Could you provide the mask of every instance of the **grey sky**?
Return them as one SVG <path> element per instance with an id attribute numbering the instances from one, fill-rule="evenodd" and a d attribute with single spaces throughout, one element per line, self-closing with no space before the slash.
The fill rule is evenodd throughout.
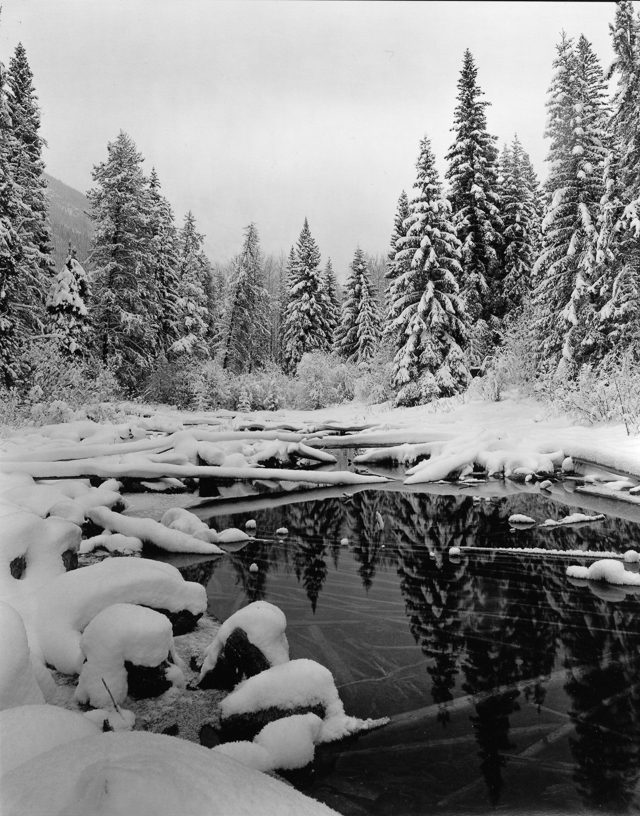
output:
<path id="1" fill-rule="evenodd" d="M 463 51 L 469 47 L 478 66 L 478 80 L 488 102 L 488 127 L 503 143 L 517 133 L 540 175 L 545 176 L 545 101 L 560 30 L 575 38 L 584 32 L 607 68 L 612 56 L 608 26 L 616 11 L 613 3 L 549 2 L 330 2 L 187 0 L 4 0 L 0 30 L 0 52 L 5 65 L 19 40 L 25 45 L 42 109 L 43 132 L 49 144 L 45 157 L 49 173 L 83 192 L 91 186 L 91 167 L 106 158 L 106 146 L 123 129 L 133 138 L 144 157 L 147 174 L 154 165 L 179 222 L 192 208 L 212 259 L 227 259 L 240 249 L 243 227 L 254 220 L 265 252 L 288 251 L 299 235 L 305 215 L 325 261 L 329 255 L 341 280 L 358 244 L 368 253 L 386 252 L 399 193 L 412 187 L 420 138 L 427 132 L 444 173 Z"/>

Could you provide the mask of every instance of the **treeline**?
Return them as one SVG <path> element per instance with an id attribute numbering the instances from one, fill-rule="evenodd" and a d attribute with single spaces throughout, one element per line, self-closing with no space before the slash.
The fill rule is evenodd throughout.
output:
<path id="1" fill-rule="evenodd" d="M 93 168 L 94 188 L 87 193 L 95 232 L 86 273 L 72 252 L 57 276 L 52 268 L 37 103 L 24 49 L 19 45 L 0 83 L 1 254 L 0 259 L 0 369 L 5 387 L 20 385 L 22 351 L 40 337 L 54 337 L 67 355 L 93 361 L 113 372 L 127 394 L 141 394 L 154 373 L 211 364 L 237 377 L 275 366 L 295 377 L 306 354 L 325 354 L 385 374 L 397 404 L 411 405 L 461 393 L 469 385 L 472 370 L 485 371 L 516 335 L 530 372 L 571 382 L 585 370 L 604 371 L 623 355 L 640 357 L 640 135 L 638 103 L 640 96 L 640 24 L 629 0 L 618 2 L 611 31 L 616 58 L 611 70 L 618 87 L 609 100 L 604 72 L 588 40 L 561 36 L 548 101 L 549 176 L 542 186 L 517 136 L 500 151 L 487 129 L 485 101 L 471 52 L 464 53 L 445 183 L 440 182 L 428 136 L 420 142 L 413 195 L 400 194 L 388 258 L 370 257 L 357 247 L 342 291 L 330 260 L 324 264 L 307 220 L 288 255 L 264 258 L 255 224 L 246 226 L 240 252 L 228 265 L 211 264 L 202 250 L 202 237 L 190 212 L 179 228 L 154 170 L 146 178 L 135 143 L 123 132 L 108 147 L 107 160 Z"/>

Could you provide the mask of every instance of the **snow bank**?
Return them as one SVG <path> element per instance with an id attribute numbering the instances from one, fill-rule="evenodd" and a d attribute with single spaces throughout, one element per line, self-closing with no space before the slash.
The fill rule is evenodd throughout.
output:
<path id="1" fill-rule="evenodd" d="M 604 520 L 606 517 L 602 514 L 598 514 L 593 516 L 589 516 L 581 513 L 575 513 L 557 520 L 547 519 L 540 527 L 555 527 L 559 526 L 593 522 Z"/>
<path id="2" fill-rule="evenodd" d="M 89 511 L 88 516 L 94 523 L 106 530 L 137 538 L 167 551 L 206 554 L 223 554 L 223 551 L 215 543 L 197 538 L 180 530 L 170 528 L 149 518 L 142 518 L 123 515 L 101 507 L 96 507 Z M 206 529 L 204 522 L 199 523 Z M 201 521 L 194 516 L 197 522 Z"/>
<path id="3" fill-rule="evenodd" d="M 220 704 L 223 719 L 238 714 L 244 714 L 272 707 L 288 710 L 296 707 L 322 705 L 326 709 L 319 742 L 325 742 L 340 739 L 350 734 L 383 724 L 386 720 L 363 720 L 346 716 L 331 673 L 328 669 L 312 660 L 297 659 L 271 668 L 243 681 Z"/>
<path id="4" fill-rule="evenodd" d="M 89 703 L 95 708 L 111 708 L 113 698 L 118 705 L 124 701 L 128 693 L 128 682 L 125 660 L 137 666 L 157 667 L 170 656 L 173 663 L 179 662 L 173 646 L 172 624 L 166 616 L 146 607 L 123 603 L 111 605 L 95 616 L 86 627 L 80 641 L 80 650 L 86 659 L 82 667 L 74 698 L 82 703 Z M 178 667 L 175 685 L 185 685 L 184 676 Z"/>
<path id="5" fill-rule="evenodd" d="M 600 560 L 595 562 L 588 567 L 576 566 L 569 566 L 566 572 L 567 576 L 571 578 L 584 579 L 596 581 L 604 581 L 611 584 L 634 586 L 640 586 L 640 574 L 631 572 L 626 570 L 623 563 L 619 561 L 607 560 Z"/>
<path id="6" fill-rule="evenodd" d="M 230 634 L 239 627 L 246 633 L 248 640 L 262 652 L 272 666 L 286 663 L 289 659 L 289 645 L 285 634 L 286 618 L 283 612 L 276 606 L 265 601 L 258 601 L 250 604 L 232 615 L 222 624 L 210 646 L 206 650 L 199 680 L 203 679 L 206 674 L 214 668 Z"/>
<path id="7" fill-rule="evenodd" d="M 92 552 L 100 548 L 104 549 L 111 553 L 117 553 L 127 555 L 141 552 L 143 548 L 143 544 L 141 540 L 135 537 L 127 536 L 117 533 L 113 534 L 108 531 L 102 534 L 82 541 L 78 552 L 85 554 Z"/>
<path id="8" fill-rule="evenodd" d="M 303 795 L 290 786 L 209 749 L 172 737 L 141 732 L 102 734 L 72 741 L 24 763 L 2 779 L 3 801 L 3 816 L 23 816 L 28 813 L 64 814 L 68 816 L 176 816 L 257 816 L 335 816 L 335 811 Z"/>
<path id="9" fill-rule="evenodd" d="M 47 662 L 63 673 L 74 674 L 81 672 L 83 659 L 80 647 L 81 633 L 96 615 L 111 605 L 119 603 L 132 603 L 173 612 L 186 611 L 200 616 L 207 608 L 206 589 L 198 583 L 185 581 L 177 569 L 169 564 L 143 559 L 110 559 L 57 576 L 43 587 L 38 595 L 35 625 L 40 647 Z"/>
<path id="10" fill-rule="evenodd" d="M 514 514 L 509 517 L 508 522 L 512 525 L 528 525 L 535 524 L 535 520 L 528 516 L 521 514 Z"/>
<path id="11" fill-rule="evenodd" d="M 0 653 L 3 657 L 0 661 L 0 710 L 33 704 L 43 704 L 45 700 L 37 681 L 36 674 L 33 667 L 25 627 L 21 616 L 14 608 L 0 601 Z"/>
<path id="12" fill-rule="evenodd" d="M 0 768 L 3 775 L 27 761 L 60 745 L 79 739 L 101 733 L 101 727 L 80 713 L 74 712 L 52 705 L 24 705 L 17 707 L 0 711 L 0 732 L 2 736 L 0 743 Z"/>
<path id="13" fill-rule="evenodd" d="M 294 715 L 277 720 L 266 725 L 255 738 L 253 742 L 241 741 L 225 743 L 212 749 L 258 770 L 265 772 L 303 768 L 313 760 L 315 753 L 315 745 L 319 742 L 324 722 L 315 714 L 309 713 L 304 715 Z"/>

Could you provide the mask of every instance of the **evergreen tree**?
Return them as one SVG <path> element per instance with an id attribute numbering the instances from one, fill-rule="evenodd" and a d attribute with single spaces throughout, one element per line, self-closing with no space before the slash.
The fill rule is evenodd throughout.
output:
<path id="1" fill-rule="evenodd" d="M 330 257 L 327 261 L 323 275 L 323 287 L 328 300 L 327 319 L 327 325 L 330 349 L 332 347 L 336 330 L 340 322 L 341 306 L 340 298 L 338 292 L 338 286 L 336 277 L 332 265 Z"/>
<path id="2" fill-rule="evenodd" d="M 87 304 L 89 293 L 89 286 L 86 272 L 77 260 L 76 251 L 70 245 L 68 258 L 50 288 L 45 305 L 49 316 L 49 331 L 60 338 L 62 348 L 70 355 L 82 353 L 85 349 L 89 329 Z"/>
<path id="3" fill-rule="evenodd" d="M 341 310 L 341 318 L 335 336 L 335 350 L 343 357 L 349 361 L 357 363 L 365 362 L 371 358 L 380 340 L 380 317 L 367 264 L 362 250 L 358 246 L 350 267 L 351 271 L 346 283 L 344 299 Z"/>
<path id="4" fill-rule="evenodd" d="M 241 253 L 235 261 L 230 286 L 230 295 L 225 323 L 225 334 L 222 365 L 235 373 L 249 372 L 262 366 L 268 358 L 269 348 L 269 296 L 265 287 L 263 259 L 259 244 L 259 236 L 255 226 L 252 222 L 245 230 L 245 237 Z"/>
<path id="5" fill-rule="evenodd" d="M 549 92 L 547 136 L 551 139 L 549 158 L 551 166 L 546 186 L 549 198 L 543 222 L 543 249 L 533 272 L 540 277 L 535 296 L 538 313 L 538 331 L 543 356 L 572 371 L 588 357 L 593 348 L 594 317 L 589 290 L 595 279 L 597 235 L 596 226 L 603 189 L 602 172 L 605 111 L 604 98 L 604 79 L 597 60 L 588 41 L 582 36 L 577 47 L 563 34 L 554 65 L 556 72 Z"/>
<path id="6" fill-rule="evenodd" d="M 387 271 L 385 276 L 389 282 L 385 292 L 385 302 L 386 316 L 384 329 L 385 337 L 389 333 L 391 322 L 390 313 L 390 293 L 393 281 L 407 271 L 406 264 L 406 255 L 403 256 L 405 265 L 401 267 L 396 255 L 403 247 L 403 240 L 407 234 L 405 224 L 409 214 L 409 203 L 407 193 L 403 190 L 399 198 L 393 228 L 388 256 Z"/>
<path id="7" fill-rule="evenodd" d="M 473 343 L 477 348 L 475 356 L 483 356 L 491 349 L 491 339 L 495 341 L 500 319 L 505 311 L 501 295 L 501 274 L 499 260 L 502 228 L 497 187 L 497 150 L 494 143 L 496 139 L 487 132 L 485 108 L 491 103 L 480 100 L 483 93 L 477 83 L 477 69 L 469 50 L 464 53 L 463 66 L 458 84 L 458 104 L 455 110 L 454 127 L 456 138 L 446 157 L 450 164 L 446 174 L 450 187 L 450 197 L 453 213 L 453 223 L 462 246 L 462 271 L 461 286 L 473 327 Z"/>
<path id="8" fill-rule="evenodd" d="M 461 392 L 468 385 L 469 376 L 463 352 L 468 336 L 468 318 L 457 281 L 460 275 L 460 247 L 451 218 L 451 205 L 443 195 L 429 141 L 426 136 L 421 142 L 417 167 L 416 193 L 409 206 L 409 216 L 404 222 L 406 236 L 397 240 L 398 250 L 395 258 L 396 268 L 406 270 L 391 282 L 389 293 L 390 335 L 394 341 L 396 352 L 393 364 L 393 384 L 397 391 L 396 403 L 410 405 Z"/>
<path id="9" fill-rule="evenodd" d="M 97 186 L 87 194 L 91 206 L 90 215 L 95 225 L 91 258 L 93 265 L 91 312 L 96 350 L 103 361 L 116 369 L 123 385 L 135 391 L 141 376 L 149 371 L 154 354 L 157 336 L 155 326 L 154 282 L 148 271 L 149 249 L 150 197 L 147 183 L 141 168 L 142 158 L 131 138 L 121 131 L 116 140 L 108 145 L 108 160 L 95 166 L 92 174 Z"/>
<path id="10" fill-rule="evenodd" d="M 51 233 L 47 222 L 48 206 L 42 149 L 46 144 L 40 134 L 40 112 L 33 84 L 33 76 L 28 63 L 24 47 L 19 43 L 9 64 L 8 76 L 8 109 L 13 135 L 9 143 L 9 161 L 14 182 L 20 191 L 20 214 L 14 224 L 23 249 L 17 263 L 16 296 L 15 300 L 18 331 L 23 337 L 42 330 L 45 314 L 45 297 L 55 270 L 55 264 L 52 256 Z"/>
<path id="11" fill-rule="evenodd" d="M 605 164 L 604 179 L 605 189 L 602 201 L 598 255 L 599 273 L 598 290 L 602 304 L 599 327 L 601 338 L 599 356 L 627 348 L 637 349 L 640 338 L 640 306 L 638 269 L 640 265 L 640 111 L 637 104 L 640 94 L 640 21 L 634 16 L 633 3 L 629 0 L 621 0 L 617 5 L 614 25 L 610 26 L 615 57 L 608 76 L 617 74 L 618 82 L 613 101 L 613 111 L 608 130 L 610 150 Z"/>
<path id="12" fill-rule="evenodd" d="M 536 192 L 532 187 L 531 165 L 525 161 L 525 154 L 516 135 L 511 145 L 503 151 L 500 163 L 500 187 L 501 211 L 504 228 L 503 233 L 503 297 L 506 315 L 513 319 L 519 315 L 531 289 L 531 276 L 534 260 L 534 253 L 537 229 Z"/>
<path id="13" fill-rule="evenodd" d="M 203 235 L 197 233 L 194 215 L 189 211 L 185 218 L 185 223 L 179 234 L 179 262 L 177 339 L 170 348 L 172 355 L 185 355 L 189 357 L 205 358 L 210 355 L 205 338 L 207 330 L 207 299 L 204 287 L 205 275 L 209 272 L 202 250 Z"/>
<path id="14" fill-rule="evenodd" d="M 289 373 L 294 374 L 303 355 L 308 352 L 330 352 L 328 339 L 329 333 L 327 318 L 330 306 L 323 286 L 321 273 L 319 269 L 320 259 L 320 252 L 310 232 L 306 217 L 297 245 L 294 263 L 290 255 L 290 274 L 289 295 L 284 327 L 284 358 L 285 370 Z"/>
<path id="15" fill-rule="evenodd" d="M 20 340 L 17 314 L 18 270 L 22 257 L 22 244 L 15 225 L 22 208 L 19 191 L 12 174 L 11 159 L 14 138 L 7 101 L 6 84 L 6 72 L 4 66 L 0 61 L 0 383 L 8 388 L 16 384 L 20 374 L 18 359 L 20 351 Z"/>
<path id="16" fill-rule="evenodd" d="M 156 170 L 152 169 L 149 181 L 150 216 L 149 221 L 150 240 L 147 265 L 153 285 L 154 320 L 157 337 L 155 343 L 157 351 L 165 353 L 179 337 L 178 318 L 179 311 L 178 296 L 179 275 L 178 236 L 171 206 L 161 192 L 161 186 Z"/>

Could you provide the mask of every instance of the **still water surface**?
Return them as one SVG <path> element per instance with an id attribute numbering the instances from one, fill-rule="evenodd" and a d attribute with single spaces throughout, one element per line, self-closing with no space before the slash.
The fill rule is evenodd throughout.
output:
<path id="1" fill-rule="evenodd" d="M 257 521 L 256 539 L 234 554 L 181 567 L 186 578 L 206 584 L 211 613 L 223 620 L 248 602 L 264 599 L 280 606 L 287 616 L 291 657 L 316 659 L 332 671 L 347 713 L 363 717 L 392 716 L 390 726 L 319 750 L 313 770 L 296 776 L 294 784 L 344 814 L 487 813 L 640 813 L 640 595 L 607 586 L 572 584 L 565 576 L 566 565 L 589 561 L 496 554 L 489 547 L 511 546 L 611 550 L 640 549 L 640 523 L 615 517 L 573 529 L 511 531 L 507 519 L 513 512 L 526 513 L 541 521 L 578 510 L 528 492 L 474 502 L 472 495 L 366 490 L 349 495 L 273 506 L 232 514 L 233 505 L 213 501 L 196 511 L 218 529 Z M 452 560 L 447 551 L 453 545 L 487 548 Z M 276 537 L 275 530 L 284 526 L 290 531 L 285 539 Z"/>

